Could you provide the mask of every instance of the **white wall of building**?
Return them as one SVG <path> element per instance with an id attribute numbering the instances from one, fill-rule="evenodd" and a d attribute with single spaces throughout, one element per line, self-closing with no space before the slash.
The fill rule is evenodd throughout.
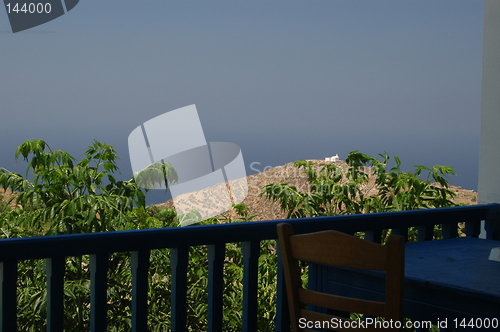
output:
<path id="1" fill-rule="evenodd" d="M 485 0 L 484 36 L 483 55 L 482 90 L 481 115 L 480 147 L 478 193 L 478 204 L 496 203 L 500 203 L 500 1 L 496 0 Z"/>

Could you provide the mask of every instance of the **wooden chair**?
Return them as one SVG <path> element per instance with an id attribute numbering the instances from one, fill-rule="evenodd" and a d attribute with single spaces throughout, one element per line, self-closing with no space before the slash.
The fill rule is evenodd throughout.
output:
<path id="1" fill-rule="evenodd" d="M 373 318 L 382 317 L 388 320 L 399 321 L 404 328 L 403 311 L 404 262 L 404 237 L 390 235 L 386 245 L 377 244 L 340 232 L 331 230 L 308 234 L 294 235 L 292 224 L 280 223 L 277 227 L 282 258 L 289 306 L 292 331 L 315 331 L 306 328 L 305 322 L 326 321 L 334 322 L 344 321 L 348 319 L 308 310 L 299 306 L 299 302 L 322 307 L 338 311 L 365 314 Z M 385 302 L 378 302 L 327 294 L 309 290 L 303 289 L 300 274 L 299 260 L 327 265 L 358 269 L 386 271 Z M 364 331 L 377 330 L 373 323 L 369 329 L 356 327 L 356 331 Z M 400 331 L 396 328 L 390 329 L 384 327 L 383 331 Z M 329 330 L 343 331 L 344 329 L 329 328 Z M 298 324 L 300 318 L 302 323 Z M 342 323 L 346 325 L 351 323 Z"/>

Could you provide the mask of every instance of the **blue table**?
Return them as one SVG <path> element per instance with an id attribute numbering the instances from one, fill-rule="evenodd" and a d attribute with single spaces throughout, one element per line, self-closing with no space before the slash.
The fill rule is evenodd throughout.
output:
<path id="1" fill-rule="evenodd" d="M 500 241 L 487 240 L 474 238 L 456 238 L 447 240 L 427 241 L 407 244 L 405 251 L 405 296 L 404 307 L 405 317 L 411 318 L 415 320 L 430 320 L 434 323 L 447 321 L 449 328 L 469 330 L 476 331 L 480 329 L 460 328 L 462 322 L 470 323 L 470 319 L 485 318 L 497 318 L 500 326 L 500 262 L 488 261 L 491 248 L 500 246 Z M 313 264 L 310 268 L 309 288 L 344 295 L 355 296 L 372 300 L 383 301 L 384 297 L 385 281 L 383 272 L 343 269 Z"/>

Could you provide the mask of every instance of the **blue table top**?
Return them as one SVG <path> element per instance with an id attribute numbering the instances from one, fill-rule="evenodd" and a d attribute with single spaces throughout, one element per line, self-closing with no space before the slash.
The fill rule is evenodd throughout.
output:
<path id="1" fill-rule="evenodd" d="M 446 240 L 428 241 L 406 244 L 405 253 L 405 275 L 407 283 L 424 283 L 427 288 L 444 289 L 460 293 L 467 292 L 469 296 L 485 297 L 498 300 L 500 296 L 500 262 L 488 260 L 491 249 L 495 247 L 500 247 L 500 241 L 489 240 L 474 238 L 456 238 Z"/>

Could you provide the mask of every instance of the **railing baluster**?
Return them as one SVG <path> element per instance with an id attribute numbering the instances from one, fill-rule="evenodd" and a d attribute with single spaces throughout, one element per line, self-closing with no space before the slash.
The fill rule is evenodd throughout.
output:
<path id="1" fill-rule="evenodd" d="M 278 259 L 277 266 L 277 289 L 276 312 L 276 332 L 290 332 L 290 320 L 288 302 L 285 283 L 283 266 L 281 257 L 281 253 L 278 240 L 276 240 L 276 247 Z"/>
<path id="2" fill-rule="evenodd" d="M 150 250 L 142 250 L 140 251 L 135 251 L 131 252 L 132 283 L 132 332 L 138 332 L 147 331 L 148 307 L 148 284 L 149 266 Z"/>
<path id="3" fill-rule="evenodd" d="M 377 243 L 381 243 L 382 232 L 381 230 L 378 230 L 374 231 L 366 231 L 365 234 L 365 240 Z"/>
<path id="4" fill-rule="evenodd" d="M 431 225 L 427 226 L 421 226 L 417 227 L 417 238 L 419 242 L 425 241 L 429 241 L 433 239 L 433 237 L 434 225 Z"/>
<path id="5" fill-rule="evenodd" d="M 219 244 L 215 245 L 207 245 L 208 271 L 208 332 L 222 331 L 223 315 L 223 294 L 224 286 L 223 271 L 225 255 L 225 244 Z"/>
<path id="6" fill-rule="evenodd" d="M 0 331 L 17 331 L 17 289 L 18 269 L 18 265 L 17 261 L 5 261 L 0 263 L 0 280 L 1 284 L 0 291 Z"/>
<path id="7" fill-rule="evenodd" d="M 108 261 L 108 254 L 98 254 L 94 255 L 90 255 L 90 293 L 90 329 L 92 332 L 107 331 L 107 283 Z"/>
<path id="8" fill-rule="evenodd" d="M 465 230 L 466 236 L 471 237 L 475 237 L 477 238 L 479 236 L 480 232 L 481 221 L 477 220 L 479 221 L 475 221 L 465 222 Z"/>
<path id="9" fill-rule="evenodd" d="M 458 222 L 455 223 L 445 224 L 442 225 L 442 235 L 443 239 L 447 239 L 454 238 L 458 237 Z"/>
<path id="10" fill-rule="evenodd" d="M 257 331 L 257 301 L 258 279 L 258 261 L 260 253 L 260 241 L 247 241 L 242 243 L 242 247 L 244 262 L 243 289 L 243 332 Z"/>
<path id="11" fill-rule="evenodd" d="M 497 220 L 485 220 L 486 239 L 493 240 L 500 240 L 500 226 Z"/>
<path id="12" fill-rule="evenodd" d="M 394 230 L 393 228 L 391 234 L 396 235 L 403 236 L 405 239 L 405 243 L 408 242 L 408 228 L 395 228 Z"/>
<path id="13" fill-rule="evenodd" d="M 486 233 L 486 239 L 495 240 L 500 240 L 500 221 L 499 223 L 500 215 L 500 207 L 497 206 L 496 208 L 490 210 L 487 217 L 486 217 L 484 221 L 484 225 Z"/>
<path id="14" fill-rule="evenodd" d="M 186 306 L 187 284 L 187 270 L 189 254 L 189 250 L 188 247 L 172 248 L 171 251 L 172 280 L 171 285 L 171 328 L 172 332 L 179 332 L 186 331 L 186 312 L 187 308 Z"/>
<path id="15" fill-rule="evenodd" d="M 53 332 L 58 331 L 63 331 L 64 305 L 64 283 L 65 265 L 66 261 L 65 257 L 51 257 L 46 259 L 47 290 L 47 331 Z"/>

